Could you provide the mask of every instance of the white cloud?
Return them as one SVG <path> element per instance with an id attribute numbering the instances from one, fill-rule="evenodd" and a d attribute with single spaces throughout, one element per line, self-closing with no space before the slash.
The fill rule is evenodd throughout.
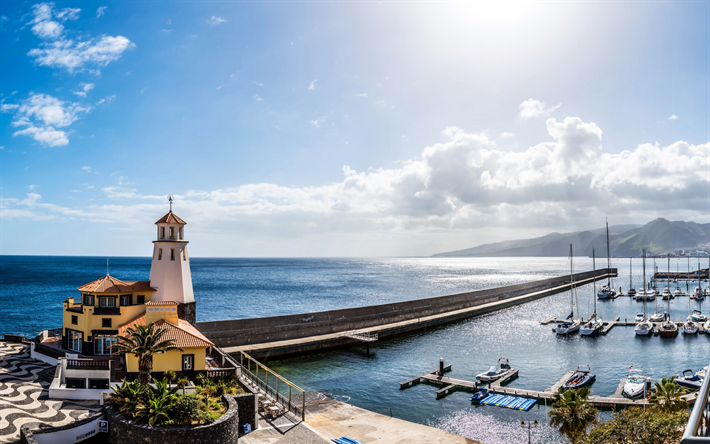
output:
<path id="1" fill-rule="evenodd" d="M 265 84 L 255 81 L 254 80 L 254 84 L 257 86 L 262 86 Z"/>
<path id="2" fill-rule="evenodd" d="M 96 13 L 96 17 L 98 18 L 104 15 L 107 8 L 107 6 L 101 6 L 97 8 Z"/>
<path id="3" fill-rule="evenodd" d="M 317 80 L 313 80 L 310 84 L 308 88 L 308 90 L 314 90 L 315 88 L 315 83 L 319 80 L 315 79 Z"/>
<path id="4" fill-rule="evenodd" d="M 74 20 L 78 18 L 80 9 L 65 8 L 56 10 L 54 3 L 42 3 L 33 5 L 33 19 L 28 23 L 33 25 L 31 29 L 34 34 L 43 39 L 57 39 L 62 33 L 65 27 L 60 23 L 52 19 L 55 18 L 61 21 Z"/>
<path id="5" fill-rule="evenodd" d="M 91 173 L 92 171 L 92 167 L 88 166 L 84 166 L 80 168 L 82 169 L 80 170 L 87 172 L 87 173 Z"/>
<path id="6" fill-rule="evenodd" d="M 131 41 L 122 36 L 103 36 L 98 40 L 78 41 L 61 39 L 53 42 L 43 43 L 41 48 L 36 48 L 29 51 L 28 55 L 34 58 L 39 65 L 57 68 L 64 68 L 71 73 L 83 70 L 85 66 L 91 65 L 103 67 L 120 58 L 124 51 L 136 47 Z"/>
<path id="7" fill-rule="evenodd" d="M 207 24 L 211 26 L 218 25 L 219 25 L 226 22 L 227 20 L 217 16 L 211 16 L 210 19 L 207 20 Z"/>
<path id="8" fill-rule="evenodd" d="M 86 97 L 87 93 L 93 89 L 95 85 L 91 83 L 87 83 L 81 82 L 79 86 L 81 87 L 81 91 L 75 91 L 73 92 L 74 94 L 82 97 Z"/>
<path id="9" fill-rule="evenodd" d="M 509 132 L 504 132 L 499 136 L 503 139 L 506 139 L 511 138 L 515 136 L 515 133 Z"/>
<path id="10" fill-rule="evenodd" d="M 602 129 L 575 116 L 560 121 L 551 117 L 545 124 L 549 138 L 522 151 L 503 151 L 484 133 L 472 133 L 453 127 L 444 129 L 442 141 L 423 148 L 419 155 L 392 168 L 370 168 L 361 172 L 344 165 L 342 179 L 319 185 L 295 187 L 269 183 L 251 183 L 215 190 L 191 190 L 179 197 L 180 216 L 211 235 L 224 233 L 237 244 L 236 236 L 290 239 L 301 238 L 315 240 L 314 245 L 335 237 L 363 239 L 399 236 L 406 243 L 425 237 L 431 239 L 444 233 L 469 233 L 460 237 L 470 243 L 470 232 L 477 229 L 556 229 L 560 227 L 586 228 L 608 215 L 616 221 L 642 222 L 671 213 L 678 219 L 705 218 L 710 144 L 694 145 L 681 141 L 669 145 L 641 144 L 619 153 L 604 152 L 602 141 Z M 12 212 L 3 214 L 4 219 L 30 217 L 29 213 L 58 218 L 69 217 L 116 223 L 106 214 L 122 214 L 124 223 L 141 230 L 153 221 L 150 215 L 164 211 L 164 197 L 143 194 L 122 180 L 123 186 L 104 188 L 106 197 L 117 201 L 99 206 L 73 208 L 44 204 L 37 193 L 29 193 L 26 199 L 9 199 L 2 203 Z M 377 254 L 379 246 L 374 245 L 368 254 Z"/>
<path id="11" fill-rule="evenodd" d="M 105 103 L 109 104 L 115 100 L 116 96 L 117 95 L 112 95 L 101 99 L 96 102 L 96 105 L 100 105 L 104 103 Z"/>
<path id="12" fill-rule="evenodd" d="M 66 132 L 54 129 L 70 126 L 79 117 L 80 113 L 87 113 L 91 108 L 81 106 L 77 103 L 66 102 L 45 94 L 32 94 L 28 99 L 19 104 L 3 104 L 1 109 L 3 112 L 14 113 L 14 119 L 11 124 L 16 127 L 27 127 L 14 133 L 13 136 L 23 135 L 32 137 L 43 145 L 48 146 L 60 146 L 68 144 L 68 138 Z"/>
<path id="13" fill-rule="evenodd" d="M 669 116 L 668 120 L 676 120 L 680 117 L 674 114 L 670 115 L 672 116 Z"/>
<path id="14" fill-rule="evenodd" d="M 369 97 L 367 95 L 367 93 L 359 93 L 361 94 L 356 94 L 357 97 L 361 97 L 365 98 Z"/>
<path id="15" fill-rule="evenodd" d="M 316 128 L 320 128 L 320 126 L 326 119 L 325 115 L 321 117 L 319 117 L 314 120 L 310 121 Z"/>
<path id="16" fill-rule="evenodd" d="M 259 101 L 263 101 L 264 99 L 257 94 L 256 93 L 253 97 L 254 100 Z"/>
<path id="17" fill-rule="evenodd" d="M 519 106 L 519 113 L 520 117 L 527 119 L 540 116 L 544 116 L 548 115 L 560 107 L 561 103 L 555 106 L 547 107 L 545 103 L 531 98 L 522 102 Z"/>

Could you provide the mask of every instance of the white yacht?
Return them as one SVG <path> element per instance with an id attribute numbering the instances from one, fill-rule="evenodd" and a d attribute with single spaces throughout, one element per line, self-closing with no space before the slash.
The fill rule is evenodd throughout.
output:
<path id="1" fill-rule="evenodd" d="M 705 294 L 699 284 L 698 287 L 697 286 L 693 295 L 693 298 L 697 300 L 703 300 L 705 296 Z"/>
<path id="2" fill-rule="evenodd" d="M 684 334 L 696 334 L 698 331 L 698 325 L 694 322 L 692 321 L 690 317 L 689 316 L 687 320 L 683 325 L 683 330 Z"/>
<path id="3" fill-rule="evenodd" d="M 644 372 L 642 370 L 630 369 L 627 376 L 626 383 L 624 386 L 623 393 L 627 398 L 636 398 L 645 394 L 650 387 L 651 379 L 650 377 L 646 377 Z"/>
<path id="4" fill-rule="evenodd" d="M 638 323 L 646 320 L 646 316 L 645 313 L 641 312 L 638 312 L 636 316 L 634 322 Z"/>
<path id="5" fill-rule="evenodd" d="M 498 361 L 497 366 L 491 366 L 489 370 L 476 376 L 476 379 L 482 382 L 486 383 L 493 382 L 501 378 L 505 374 L 511 370 L 508 359 L 504 357 L 500 357 Z"/>
<path id="6" fill-rule="evenodd" d="M 603 321 L 601 317 L 597 317 L 594 319 L 589 321 L 580 327 L 580 331 L 581 335 L 586 336 L 592 336 L 599 335 L 603 329 L 604 325 Z"/>
<path id="7" fill-rule="evenodd" d="M 643 321 L 636 324 L 634 330 L 635 330 L 635 334 L 639 336 L 646 336 L 650 334 L 652 332 L 653 328 L 653 323 L 649 321 Z"/>
<path id="8" fill-rule="evenodd" d="M 649 317 L 649 321 L 654 322 L 661 322 L 665 321 L 667 317 L 667 313 L 654 313 Z"/>

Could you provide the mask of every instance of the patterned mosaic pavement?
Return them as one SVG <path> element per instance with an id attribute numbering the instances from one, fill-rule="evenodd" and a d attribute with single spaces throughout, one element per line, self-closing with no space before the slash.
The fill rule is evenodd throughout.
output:
<path id="1" fill-rule="evenodd" d="M 94 401 L 55 400 L 48 398 L 48 389 L 56 367 L 31 358 L 29 345 L 12 343 L 0 341 L 0 443 L 14 443 L 20 440 L 20 427 L 25 426 L 36 428 L 43 425 L 54 426 L 62 426 L 86 417 L 100 411 L 99 403 Z"/>

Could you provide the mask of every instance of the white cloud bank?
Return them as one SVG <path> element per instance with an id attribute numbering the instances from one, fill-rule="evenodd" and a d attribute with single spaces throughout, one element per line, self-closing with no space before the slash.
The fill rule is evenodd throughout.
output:
<path id="1" fill-rule="evenodd" d="M 475 244 L 470 235 L 477 229 L 504 229 L 549 230 L 561 227 L 586 228 L 602 224 L 604 214 L 619 220 L 645 222 L 662 214 L 676 219 L 706 218 L 710 143 L 695 145 L 681 141 L 665 146 L 645 144 L 617 153 L 604 153 L 602 145 L 602 130 L 595 124 L 572 116 L 561 121 L 551 118 L 545 122 L 550 139 L 519 152 L 500 150 L 485 133 L 471 133 L 452 127 L 444 129 L 445 141 L 424 148 L 421 155 L 395 168 L 379 168 L 358 172 L 344 165 L 343 180 L 321 186 L 291 187 L 268 183 L 256 183 L 209 191 L 191 190 L 177 196 L 180 216 L 189 221 L 196 230 L 220 236 L 220 242 L 240 236 L 289 239 L 308 237 L 317 240 L 332 236 L 346 237 L 353 246 L 386 233 L 389 238 L 401 235 L 409 245 L 423 237 L 429 238 L 455 232 L 466 233 L 463 248 Z M 77 218 L 116 224 L 116 219 L 105 215 L 120 214 L 130 229 L 143 230 L 165 207 L 163 196 L 145 195 L 124 186 L 103 189 L 109 205 L 72 208 L 42 203 L 39 194 L 29 193 L 26 199 L 5 199 L 3 217 L 7 219 Z M 381 254 L 376 244 L 366 254 Z M 438 243 L 433 252 L 446 250 Z M 58 115 L 54 120 L 68 119 Z"/>
<path id="2" fill-rule="evenodd" d="M 64 26 L 54 19 L 62 21 L 75 20 L 78 16 L 81 9 L 56 9 L 53 3 L 42 3 L 33 6 L 33 19 L 29 22 L 32 26 L 33 33 L 45 41 L 41 43 L 39 48 L 35 48 L 29 51 L 28 55 L 39 65 L 65 69 L 71 73 L 93 67 L 92 71 L 99 73 L 98 68 L 105 66 L 121 57 L 123 52 L 136 46 L 124 36 L 102 36 L 98 39 L 78 40 L 69 39 L 64 36 Z"/>
<path id="3" fill-rule="evenodd" d="M 11 124 L 15 127 L 24 128 L 15 132 L 13 136 L 23 135 L 32 137 L 42 145 L 51 147 L 67 145 L 69 141 L 65 131 L 54 129 L 67 127 L 78 119 L 80 114 L 90 111 L 91 108 L 82 106 L 77 103 L 65 102 L 46 94 L 32 94 L 24 102 L 17 104 L 2 104 L 0 111 L 14 114 L 14 118 Z"/>

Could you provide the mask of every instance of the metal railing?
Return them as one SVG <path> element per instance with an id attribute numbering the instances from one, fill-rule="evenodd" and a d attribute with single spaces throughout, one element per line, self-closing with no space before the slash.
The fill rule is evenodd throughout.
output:
<path id="1" fill-rule="evenodd" d="M 698 393 L 698 397 L 694 406 L 682 439 L 680 444 L 710 444 L 710 375 L 704 379 L 704 381 Z"/>
<path id="2" fill-rule="evenodd" d="M 305 421 L 305 406 L 306 392 L 302 389 L 259 362 L 243 351 L 239 351 L 242 377 L 247 379 L 267 396 L 273 399 L 280 404 L 286 409 L 301 417 L 301 421 Z M 294 394 L 292 390 L 298 392 Z"/>
<path id="3" fill-rule="evenodd" d="M 217 368 L 215 369 L 209 369 L 205 370 L 205 375 L 210 378 L 227 377 L 232 376 L 236 374 L 236 368 Z"/>

